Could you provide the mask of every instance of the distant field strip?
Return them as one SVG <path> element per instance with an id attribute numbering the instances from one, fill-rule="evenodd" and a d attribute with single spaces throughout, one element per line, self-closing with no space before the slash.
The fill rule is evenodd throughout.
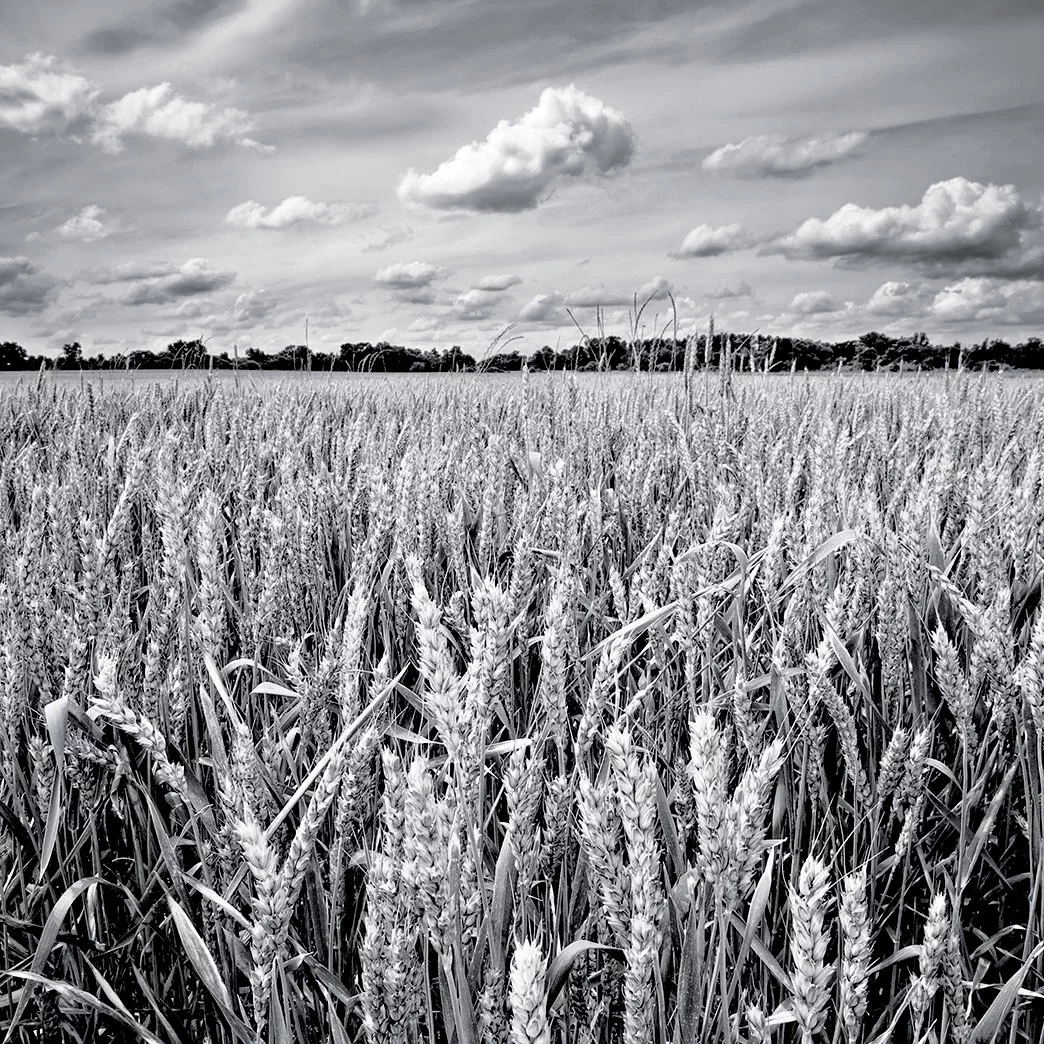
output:
<path id="1" fill-rule="evenodd" d="M 1044 1026 L 1044 380 L 957 376 L 691 377 L 529 375 L 491 378 L 28 380 L 0 385 L 0 1040 L 383 1044 L 679 1044 L 1040 1041 Z"/>

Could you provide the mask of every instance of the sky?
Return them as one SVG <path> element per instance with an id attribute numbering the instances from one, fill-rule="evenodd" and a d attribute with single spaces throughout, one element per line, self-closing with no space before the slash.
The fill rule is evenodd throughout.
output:
<path id="1" fill-rule="evenodd" d="M 690 334 L 714 316 L 719 329 L 833 339 L 922 331 L 943 342 L 1044 335 L 1044 4 L 1037 0 L 300 0 L 62 0 L 44 5 L 0 0 L 0 336 L 38 353 L 77 339 L 88 354 L 163 347 L 174 339 L 204 337 L 212 350 L 279 349 L 307 338 L 315 350 L 366 340 L 485 353 L 497 344 L 523 349 L 572 344 L 583 334 Z"/>

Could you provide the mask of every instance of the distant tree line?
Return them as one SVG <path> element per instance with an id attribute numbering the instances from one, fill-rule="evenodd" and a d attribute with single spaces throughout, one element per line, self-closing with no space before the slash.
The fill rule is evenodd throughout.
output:
<path id="1" fill-rule="evenodd" d="M 203 339 L 173 341 L 161 352 L 142 350 L 110 356 L 85 356 L 78 341 L 64 346 L 58 358 L 30 354 L 16 342 L 0 342 L 0 371 L 52 369 L 65 370 L 264 370 L 338 372 L 505 372 L 523 369 L 544 370 L 669 372 L 681 370 L 687 365 L 696 370 L 720 368 L 724 361 L 731 370 L 771 372 L 841 368 L 867 371 L 904 368 L 988 370 L 1013 369 L 1044 369 L 1044 342 L 1037 336 L 1016 344 L 992 338 L 976 344 L 933 344 L 924 332 L 897 338 L 872 331 L 852 341 L 828 342 L 810 339 L 729 333 L 704 334 L 688 339 L 661 338 L 632 341 L 616 336 L 586 338 L 560 351 L 545 345 L 532 354 L 504 350 L 478 360 L 456 346 L 446 350 L 409 348 L 382 342 L 343 343 L 337 353 L 312 350 L 306 345 L 289 345 L 274 354 L 250 347 L 242 354 L 210 353 Z"/>

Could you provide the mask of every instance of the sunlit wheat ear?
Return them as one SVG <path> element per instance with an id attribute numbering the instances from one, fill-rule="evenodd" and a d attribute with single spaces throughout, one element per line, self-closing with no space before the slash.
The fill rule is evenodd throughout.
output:
<path id="1" fill-rule="evenodd" d="M 829 870 L 817 857 L 809 856 L 804 863 L 799 874 L 797 888 L 789 888 L 790 922 L 790 947 L 792 963 L 791 986 L 795 1013 L 803 1044 L 809 1044 L 823 1027 L 827 1008 L 834 969 L 825 962 L 829 938 L 825 925 L 825 916 L 829 898 Z"/>
<path id="2" fill-rule="evenodd" d="M 713 886 L 721 878 L 728 852 L 724 845 L 727 802 L 726 795 L 727 782 L 723 743 L 712 713 L 700 710 L 690 724 L 690 751 L 689 774 L 693 790 L 696 810 L 699 852 L 699 868 L 705 880 Z"/>
<path id="3" fill-rule="evenodd" d="M 770 1037 L 770 1031 L 765 1014 L 761 1008 L 753 1004 L 746 1007 L 745 1016 L 748 1044 L 768 1044 Z"/>
<path id="4" fill-rule="evenodd" d="M 545 1010 L 545 967 L 541 950 L 535 942 L 525 941 L 516 946 L 511 962 L 509 1001 L 511 1016 L 509 1031 L 509 1044 L 550 1044 L 551 1037 Z"/>
<path id="5" fill-rule="evenodd" d="M 115 661 L 107 657 L 100 657 L 98 674 L 95 679 L 96 694 L 92 695 L 87 715 L 96 720 L 100 718 L 107 720 L 117 729 L 134 739 L 137 744 L 150 755 L 155 776 L 181 802 L 187 801 L 188 792 L 184 768 L 171 762 L 167 753 L 167 744 L 161 732 L 152 722 L 132 709 L 123 696 L 117 693 Z"/>
<path id="6" fill-rule="evenodd" d="M 926 920 L 919 962 L 919 973 L 912 985 L 910 999 L 915 1025 L 920 1028 L 927 1014 L 932 1001 L 942 981 L 941 976 L 950 929 L 946 898 L 942 893 L 933 897 Z"/>
<path id="7" fill-rule="evenodd" d="M 838 909 L 841 932 L 841 957 L 839 986 L 840 1004 L 839 1017 L 849 1044 L 855 1044 L 859 1039 L 867 1006 L 871 949 L 871 928 L 866 889 L 866 871 L 860 870 L 845 877 Z"/>
<path id="8" fill-rule="evenodd" d="M 776 778 L 785 760 L 785 744 L 778 736 L 761 754 L 756 764 L 748 767 L 728 804 L 726 830 L 729 846 L 725 876 L 725 897 L 731 906 L 747 899 L 754 884 L 754 879 L 767 846 L 765 840 L 767 816 Z"/>

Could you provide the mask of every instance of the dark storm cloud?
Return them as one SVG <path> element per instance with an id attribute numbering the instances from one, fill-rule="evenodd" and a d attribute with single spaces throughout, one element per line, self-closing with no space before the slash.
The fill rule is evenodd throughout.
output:
<path id="1" fill-rule="evenodd" d="M 31 260 L 24 256 L 0 257 L 0 314 L 11 316 L 23 316 L 39 314 L 47 307 L 60 284 L 57 279 L 39 270 Z"/>

